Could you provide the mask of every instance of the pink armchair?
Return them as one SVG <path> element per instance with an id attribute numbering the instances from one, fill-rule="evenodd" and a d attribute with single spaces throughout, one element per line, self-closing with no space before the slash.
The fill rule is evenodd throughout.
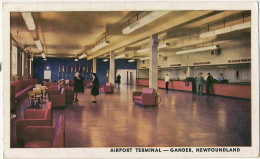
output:
<path id="1" fill-rule="evenodd" d="M 25 148 L 39 148 L 64 147 L 65 127 L 64 115 L 62 114 L 61 114 L 58 119 L 55 126 L 30 126 L 26 128 L 24 134 Z"/>
<path id="2" fill-rule="evenodd" d="M 139 104 L 145 106 L 149 106 L 156 105 L 156 94 L 154 89 L 150 88 L 143 88 L 142 92 L 133 92 L 133 102 L 137 104 Z"/>
<path id="3" fill-rule="evenodd" d="M 52 125 L 52 103 L 50 102 L 49 101 L 46 105 L 46 109 L 29 109 L 24 112 L 24 119 L 19 119 L 21 120 L 16 121 L 16 134 L 18 148 L 24 145 L 23 137 L 25 128 L 28 126 L 48 126 Z"/>
<path id="4" fill-rule="evenodd" d="M 52 106 L 55 107 L 65 107 L 66 103 L 66 99 L 64 87 L 63 89 L 62 87 L 61 92 L 50 92 L 49 95 L 49 100 L 52 101 Z"/>
<path id="5" fill-rule="evenodd" d="M 105 86 L 104 87 L 104 92 L 107 93 L 113 93 L 114 91 L 114 87 L 112 83 L 107 82 Z"/>

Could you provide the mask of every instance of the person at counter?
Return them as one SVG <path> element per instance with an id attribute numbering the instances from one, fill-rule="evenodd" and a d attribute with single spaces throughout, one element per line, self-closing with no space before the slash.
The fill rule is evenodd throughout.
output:
<path id="1" fill-rule="evenodd" d="M 219 77 L 218 78 L 219 83 L 220 82 L 224 80 L 223 74 L 221 72 Z"/>
<path id="2" fill-rule="evenodd" d="M 213 90 L 212 92 L 212 86 L 214 78 L 213 77 L 210 73 L 207 74 L 206 85 L 206 90 L 207 94 L 212 94 Z"/>
<path id="3" fill-rule="evenodd" d="M 166 90 L 168 90 L 169 81 L 169 77 L 167 73 L 165 77 Z"/>
<path id="4" fill-rule="evenodd" d="M 199 73 L 195 80 L 197 88 L 197 94 L 200 95 L 198 94 L 202 95 L 203 87 L 203 83 L 204 79 L 202 75 L 202 73 Z"/>

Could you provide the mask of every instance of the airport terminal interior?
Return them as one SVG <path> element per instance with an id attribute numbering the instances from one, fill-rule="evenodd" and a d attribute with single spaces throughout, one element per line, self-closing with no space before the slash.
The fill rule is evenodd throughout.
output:
<path id="1" fill-rule="evenodd" d="M 53 147 L 78 148 L 127 147 L 187 147 L 252 146 L 251 129 L 251 11 L 243 10 L 226 11 L 222 10 L 195 10 L 161 11 L 151 10 L 149 11 L 83 11 L 37 12 L 11 12 L 10 17 L 10 133 L 10 148 Z"/>

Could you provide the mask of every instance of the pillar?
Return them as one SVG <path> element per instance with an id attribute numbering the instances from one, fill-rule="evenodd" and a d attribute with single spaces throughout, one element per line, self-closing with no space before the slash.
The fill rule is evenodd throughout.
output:
<path id="1" fill-rule="evenodd" d="M 194 77 L 194 68 L 189 66 L 187 69 L 186 76 L 187 77 Z"/>
<path id="2" fill-rule="evenodd" d="M 115 58 L 114 51 L 111 51 L 110 54 L 110 72 L 109 70 L 110 73 L 109 78 L 109 82 L 113 84 L 115 83 Z"/>
<path id="3" fill-rule="evenodd" d="M 155 89 L 159 88 L 158 87 L 158 62 L 157 58 L 158 54 L 158 47 L 159 43 L 158 36 L 159 35 L 155 34 L 151 36 L 150 37 L 150 45 L 149 43 L 150 51 L 150 58 L 149 62 L 150 60 L 149 67 L 149 87 Z"/>
<path id="4" fill-rule="evenodd" d="M 97 73 L 97 68 L 96 61 L 97 63 L 96 58 L 93 58 L 93 70 L 92 68 L 93 73 Z"/>

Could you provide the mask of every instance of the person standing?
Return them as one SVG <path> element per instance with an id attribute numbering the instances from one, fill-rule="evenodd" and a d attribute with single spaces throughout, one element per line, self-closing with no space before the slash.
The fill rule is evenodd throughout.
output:
<path id="1" fill-rule="evenodd" d="M 96 103 L 97 101 L 96 100 L 96 96 L 99 95 L 99 86 L 100 88 L 99 80 L 95 72 L 94 74 L 93 72 L 92 77 L 93 78 L 92 83 L 91 94 L 93 97 L 92 103 Z"/>
<path id="2" fill-rule="evenodd" d="M 221 73 L 220 72 L 220 77 L 218 77 L 218 81 L 220 82 L 224 80 L 223 74 Z"/>
<path id="3" fill-rule="evenodd" d="M 199 73 L 195 80 L 196 81 L 197 91 L 198 96 L 199 94 L 202 95 L 203 89 L 203 83 L 204 79 L 202 75 L 202 73 Z"/>
<path id="4" fill-rule="evenodd" d="M 121 77 L 119 73 L 118 76 L 116 78 L 117 84 L 118 82 L 118 86 L 119 88 L 121 81 Z"/>
<path id="5" fill-rule="evenodd" d="M 78 72 L 76 72 L 74 79 L 74 89 L 75 97 L 75 101 L 78 101 L 77 95 L 79 94 L 77 93 L 84 93 L 84 84 L 83 83 L 84 79 L 81 75 L 80 77 L 80 73 Z"/>
<path id="6" fill-rule="evenodd" d="M 169 77 L 167 73 L 165 77 L 166 90 L 168 90 L 169 81 Z"/>
<path id="7" fill-rule="evenodd" d="M 209 72 L 207 75 L 206 84 L 206 88 L 207 94 L 212 94 L 213 90 L 212 92 L 213 77 Z"/>

